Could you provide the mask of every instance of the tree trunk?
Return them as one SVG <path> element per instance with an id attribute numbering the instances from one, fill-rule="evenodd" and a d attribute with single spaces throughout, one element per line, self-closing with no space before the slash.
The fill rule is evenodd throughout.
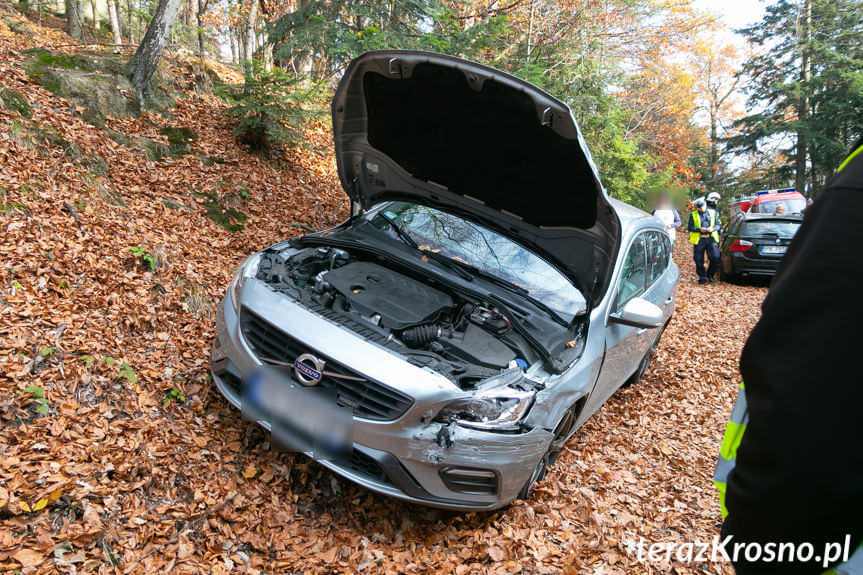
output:
<path id="1" fill-rule="evenodd" d="M 245 54 L 244 64 L 247 74 L 251 74 L 253 70 L 252 65 L 252 61 L 254 57 L 256 38 L 255 29 L 258 11 L 258 0 L 251 0 L 247 19 L 246 20 L 244 34 L 245 46 L 244 50 Z"/>
<path id="2" fill-rule="evenodd" d="M 114 44 L 118 46 L 122 44 L 122 38 L 118 14 L 118 7 L 115 0 L 107 0 L 108 14 L 113 37 Z"/>
<path id="3" fill-rule="evenodd" d="M 237 49 L 238 63 L 242 64 L 247 59 L 246 50 L 246 42 L 244 34 L 245 34 L 244 29 L 237 29 L 235 36 L 237 45 Z"/>
<path id="4" fill-rule="evenodd" d="M 97 11 L 96 0 L 90 0 L 91 16 L 93 24 L 94 29 L 100 29 L 100 22 L 98 18 Z"/>
<path id="5" fill-rule="evenodd" d="M 273 44 L 268 41 L 266 41 L 263 46 L 262 53 L 262 57 L 264 68 L 267 72 L 272 71 L 274 59 L 273 56 Z"/>
<path id="6" fill-rule="evenodd" d="M 135 89 L 140 102 L 143 108 L 144 98 L 150 91 L 149 83 L 163 52 L 165 44 L 178 11 L 180 0 L 159 0 L 155 15 L 147 28 L 146 32 L 138 47 L 136 52 L 127 65 L 127 73 L 132 85 Z"/>
<path id="7" fill-rule="evenodd" d="M 710 121 L 710 164 L 711 172 L 708 178 L 712 181 L 715 177 L 719 157 L 718 148 L 718 109 L 711 102 Z"/>
<path id="8" fill-rule="evenodd" d="M 229 32 L 229 42 L 231 51 L 232 61 L 233 64 L 237 64 L 239 61 L 238 48 L 237 39 L 235 33 L 232 28 Z"/>
<path id="9" fill-rule="evenodd" d="M 809 98 L 806 92 L 808 83 L 811 77 L 810 50 L 809 46 L 811 18 L 811 0 L 804 0 L 803 11 L 801 21 L 801 32 L 799 41 L 801 48 L 801 60 L 800 83 L 804 85 L 798 105 L 798 124 L 795 166 L 795 187 L 798 193 L 805 193 L 806 185 L 806 163 L 808 147 L 805 132 L 805 124 L 808 118 L 809 110 Z"/>
<path id="10" fill-rule="evenodd" d="M 81 8 L 77 0 L 65 0 L 65 10 L 67 22 L 67 32 L 73 39 L 80 40 L 83 36 L 83 31 L 81 17 Z"/>
<path id="11" fill-rule="evenodd" d="M 195 14 L 195 24 L 197 28 L 196 32 L 198 48 L 200 58 L 205 59 L 208 55 L 207 44 L 207 40 L 202 23 L 202 17 L 207 7 L 207 3 L 201 0 L 194 0 L 197 6 Z"/>

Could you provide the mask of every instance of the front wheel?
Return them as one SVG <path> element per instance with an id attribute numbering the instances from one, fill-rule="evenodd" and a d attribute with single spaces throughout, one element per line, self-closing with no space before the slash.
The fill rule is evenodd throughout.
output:
<path id="1" fill-rule="evenodd" d="M 532 472 L 531 476 L 522 488 L 518 496 L 519 499 L 526 499 L 535 485 L 544 478 L 548 470 L 556 461 L 567 442 L 571 439 L 575 432 L 575 427 L 583 402 L 580 401 L 568 409 L 554 430 L 554 437 L 547 451 L 540 460 Z"/>

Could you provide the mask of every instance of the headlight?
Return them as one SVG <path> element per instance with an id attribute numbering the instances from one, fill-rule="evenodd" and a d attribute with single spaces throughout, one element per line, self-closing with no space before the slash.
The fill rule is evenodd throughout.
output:
<path id="1" fill-rule="evenodd" d="M 483 430 L 500 431 L 513 431 L 518 430 L 520 422 L 528 412 L 533 402 L 534 392 L 521 390 L 507 387 L 478 391 L 474 396 L 457 400 L 447 405 L 438 415 L 438 419 L 453 420 L 460 425 L 465 427 Z"/>
<path id="2" fill-rule="evenodd" d="M 243 287 L 247 279 L 256 275 L 259 265 L 261 254 L 257 253 L 246 259 L 239 267 L 228 289 L 228 294 L 235 310 L 239 310 L 240 296 Z"/>

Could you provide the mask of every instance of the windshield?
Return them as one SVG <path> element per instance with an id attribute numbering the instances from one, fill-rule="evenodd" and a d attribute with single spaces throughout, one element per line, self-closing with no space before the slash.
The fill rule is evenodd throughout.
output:
<path id="1" fill-rule="evenodd" d="M 380 213 L 403 229 L 422 250 L 438 252 L 445 256 L 469 265 L 486 274 L 491 275 L 523 288 L 533 298 L 541 302 L 568 321 L 587 306 L 585 298 L 567 278 L 542 258 L 505 236 L 457 216 L 430 207 L 404 202 L 393 202 L 372 213 L 371 224 L 398 240 L 397 234 Z"/>
<path id="2" fill-rule="evenodd" d="M 771 214 L 775 213 L 777 207 L 781 206 L 785 213 L 799 213 L 803 211 L 806 206 L 806 199 L 794 198 L 792 199 L 786 199 L 769 201 L 757 204 L 753 207 L 752 211 L 758 213 L 764 213 Z"/>
<path id="3" fill-rule="evenodd" d="M 750 236 L 756 236 L 775 235 L 781 238 L 790 238 L 794 236 L 799 228 L 801 222 L 790 220 L 758 220 L 746 222 L 741 235 Z"/>

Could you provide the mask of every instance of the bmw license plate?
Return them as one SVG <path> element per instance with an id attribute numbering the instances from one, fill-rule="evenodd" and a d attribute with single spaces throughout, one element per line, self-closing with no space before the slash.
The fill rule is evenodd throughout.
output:
<path id="1" fill-rule="evenodd" d="M 782 255 L 786 252 L 787 246 L 761 246 L 760 250 L 762 254 L 769 255 Z"/>

